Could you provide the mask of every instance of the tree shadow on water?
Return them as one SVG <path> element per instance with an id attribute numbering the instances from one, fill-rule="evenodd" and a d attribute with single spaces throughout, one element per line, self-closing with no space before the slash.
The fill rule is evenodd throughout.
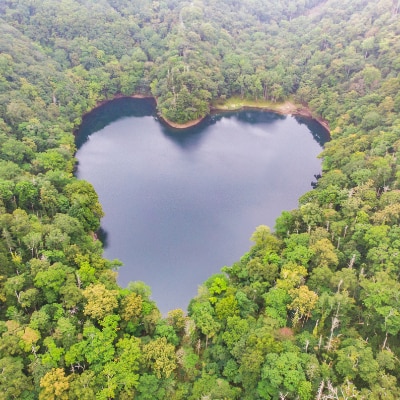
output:
<path id="1" fill-rule="evenodd" d="M 123 118 L 130 117 L 141 117 L 155 115 L 156 105 L 154 99 L 148 98 L 140 99 L 125 97 L 110 101 L 96 108 L 85 116 L 79 129 L 77 129 L 75 142 L 78 149 L 87 141 L 90 135 L 103 129 L 111 123 Z"/>
<path id="2" fill-rule="evenodd" d="M 330 135 L 328 130 L 320 124 L 317 120 L 305 117 L 299 116 L 295 116 L 296 121 L 300 124 L 305 124 L 312 134 L 315 141 L 323 148 L 324 144 L 330 140 Z"/>
<path id="3" fill-rule="evenodd" d="M 103 245 L 104 250 L 105 249 L 107 248 L 109 243 L 108 240 L 108 232 L 101 227 L 100 227 L 96 234 L 97 234 L 98 241 L 99 239 Z"/>

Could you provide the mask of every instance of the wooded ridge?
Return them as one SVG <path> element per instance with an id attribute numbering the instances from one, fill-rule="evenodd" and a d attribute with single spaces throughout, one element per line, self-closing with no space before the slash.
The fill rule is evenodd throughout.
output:
<path id="1" fill-rule="evenodd" d="M 400 146 L 400 41 L 399 2 L 395 0 L 225 0 L 215 1 L 140 0 L 2 0 L 0 8 L 0 398 L 9 399 L 270 399 L 398 399 L 400 390 L 400 299 L 400 174 L 398 153 Z M 116 285 L 116 270 L 121 263 L 103 259 L 101 241 L 93 239 L 103 213 L 92 184 L 73 177 L 76 150 L 73 133 L 85 113 L 118 94 L 156 96 L 161 116 L 181 125 L 209 114 L 211 104 L 237 98 L 250 101 L 294 102 L 310 109 L 315 117 L 328 121 L 332 139 L 322 152 L 323 173 L 315 189 L 300 197 L 298 209 L 282 212 L 273 230 L 260 225 L 252 235 L 253 246 L 240 260 L 204 282 L 186 312 L 172 309 L 163 319 L 145 283 L 133 282 L 125 289 Z"/>

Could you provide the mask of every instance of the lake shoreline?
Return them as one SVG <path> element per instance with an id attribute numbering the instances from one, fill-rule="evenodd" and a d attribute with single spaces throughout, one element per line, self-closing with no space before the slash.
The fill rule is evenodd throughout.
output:
<path id="1" fill-rule="evenodd" d="M 127 95 L 125 95 L 120 93 L 115 95 L 111 98 L 98 101 L 94 107 L 87 111 L 82 114 L 82 119 L 86 116 L 91 113 L 95 110 L 115 100 L 127 98 L 138 99 L 151 99 L 155 100 L 155 103 L 157 103 L 155 98 L 153 97 L 155 96 L 141 94 Z"/>
<path id="2" fill-rule="evenodd" d="M 203 117 L 184 123 L 176 123 L 167 119 L 159 111 L 157 114 L 158 118 L 164 123 L 170 127 L 181 130 L 196 126 L 202 122 L 208 115 L 245 110 L 259 110 L 286 115 L 299 116 L 312 119 L 319 123 L 330 135 L 330 129 L 328 121 L 320 117 L 314 116 L 310 108 L 303 105 L 296 104 L 290 101 L 286 101 L 281 103 L 265 104 L 259 104 L 256 102 L 239 100 L 238 105 L 234 103 L 230 105 L 226 102 L 222 104 L 211 105 L 209 114 Z M 106 99 L 98 102 L 94 108 L 83 114 L 82 118 L 94 110 L 114 100 L 123 98 L 142 99 L 153 99 L 157 106 L 157 98 L 151 95 L 137 94 L 129 95 L 117 94 L 111 99 Z"/>
<path id="3" fill-rule="evenodd" d="M 191 127 L 196 126 L 202 122 L 206 117 L 201 117 L 195 120 L 192 120 L 182 124 L 183 123 L 176 123 L 167 119 L 160 113 L 158 113 L 158 116 L 160 120 L 170 127 L 177 129 L 183 130 Z"/>
<path id="4" fill-rule="evenodd" d="M 211 113 L 215 114 L 223 112 L 229 112 L 245 110 L 261 110 L 269 112 L 277 113 L 283 115 L 288 115 L 299 116 L 312 119 L 316 121 L 330 134 L 329 122 L 320 117 L 315 117 L 312 113 L 311 109 L 306 106 L 296 104 L 290 101 L 286 101 L 282 103 L 276 103 L 272 105 L 266 105 L 254 103 L 244 104 L 241 103 L 236 106 L 234 103 L 232 106 L 221 104 L 223 105 L 217 105 L 212 107 Z"/>
<path id="5" fill-rule="evenodd" d="M 103 230 L 104 258 L 112 260 L 117 258 L 125 264 L 118 271 L 118 284 L 125 288 L 129 282 L 140 280 L 153 287 L 153 297 L 164 314 L 170 309 L 185 308 L 196 294 L 199 283 L 207 280 L 209 276 L 220 272 L 221 266 L 234 264 L 249 248 L 249 238 L 259 224 L 274 226 L 276 218 L 284 211 L 295 208 L 301 195 L 310 190 L 314 175 L 321 172 L 321 161 L 318 156 L 328 135 L 323 127 L 310 119 L 302 118 L 284 118 L 281 114 L 257 110 L 233 111 L 208 117 L 196 127 L 179 131 L 166 125 L 156 114 L 153 100 L 136 100 L 127 98 L 109 102 L 84 121 L 77 138 L 82 144 L 76 154 L 78 164 L 74 175 L 91 183 L 95 189 L 106 215 L 100 223 Z"/>

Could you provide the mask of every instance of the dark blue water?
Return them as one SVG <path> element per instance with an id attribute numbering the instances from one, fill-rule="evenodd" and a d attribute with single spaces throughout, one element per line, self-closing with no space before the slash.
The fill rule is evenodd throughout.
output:
<path id="1" fill-rule="evenodd" d="M 271 226 L 282 211 L 296 208 L 298 196 L 311 189 L 311 183 L 320 171 L 321 163 L 317 156 L 321 150 L 321 146 L 328 138 L 327 132 L 316 122 L 259 111 L 243 111 L 210 117 L 198 126 L 182 131 L 168 128 L 157 120 L 153 102 L 149 100 L 119 99 L 97 109 L 86 117 L 77 136 L 79 166 L 76 175 L 91 182 L 98 193 L 106 215 L 101 222 L 105 235 L 105 257 L 111 259 L 118 258 L 125 264 L 119 271 L 119 283 L 125 287 L 129 281 L 142 280 L 151 286 L 154 298 L 162 312 L 177 308 L 186 308 L 190 299 L 196 295 L 198 285 L 225 265 L 229 265 L 240 258 L 251 246 L 249 238 L 257 225 L 264 224 Z"/>

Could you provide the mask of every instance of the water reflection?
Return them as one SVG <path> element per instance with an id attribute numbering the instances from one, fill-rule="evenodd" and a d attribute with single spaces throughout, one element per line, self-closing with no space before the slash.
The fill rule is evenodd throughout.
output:
<path id="1" fill-rule="evenodd" d="M 172 128 L 162 122 L 161 131 L 164 136 L 170 140 L 174 144 L 180 148 L 188 151 L 196 149 L 206 138 L 208 133 L 205 128 L 210 125 L 211 121 L 210 117 L 206 117 L 205 119 L 195 126 L 184 129 L 185 130 Z"/>
<path id="2" fill-rule="evenodd" d="M 122 118 L 150 116 L 155 114 L 155 110 L 156 104 L 154 100 L 150 98 L 140 99 L 124 97 L 110 101 L 98 107 L 84 117 L 80 128 L 76 135 L 76 144 L 78 149 L 87 141 L 90 135 L 104 128 L 114 122 Z"/>
<path id="3" fill-rule="evenodd" d="M 276 113 L 272 113 L 267 111 L 261 110 L 248 110 L 243 112 L 237 113 L 237 120 L 245 122 L 255 124 L 271 124 L 277 122 L 277 121 L 286 119 L 287 116 Z"/>
<path id="4" fill-rule="evenodd" d="M 76 136 L 76 145 L 79 148 L 87 141 L 90 135 L 104 128 L 114 122 L 122 118 L 152 116 L 156 119 L 156 105 L 155 100 L 150 98 L 140 99 L 124 97 L 106 103 L 95 109 L 83 118 L 83 122 Z M 202 122 L 195 126 L 183 130 L 172 128 L 161 122 L 161 130 L 164 136 L 181 148 L 186 150 L 195 149 L 206 138 L 205 131 L 205 127 L 215 124 L 223 119 L 234 119 L 245 123 L 256 124 L 273 124 L 279 121 L 286 119 L 285 115 L 278 114 L 263 110 L 249 109 L 248 110 L 239 112 L 230 112 L 216 113 L 205 118 Z M 308 118 L 300 116 L 293 116 L 298 123 L 306 126 L 312 134 L 315 141 L 322 147 L 329 139 L 329 133 L 318 121 Z"/>
<path id="5" fill-rule="evenodd" d="M 330 140 L 330 135 L 328 131 L 317 121 L 316 120 L 300 116 L 295 116 L 296 121 L 301 125 L 304 124 L 309 129 L 312 134 L 315 141 L 322 147 L 326 142 Z"/>
<path id="6" fill-rule="evenodd" d="M 251 110 L 210 116 L 199 125 L 183 131 L 170 128 L 156 120 L 154 103 L 133 99 L 122 99 L 108 104 L 85 117 L 83 127 L 77 135 L 79 147 L 77 176 L 92 182 L 98 194 L 106 215 L 102 221 L 102 231 L 98 233 L 105 245 L 105 257 L 111 259 L 118 258 L 125 264 L 118 272 L 118 282 L 125 287 L 130 281 L 141 280 L 152 286 L 154 297 L 163 313 L 177 307 L 186 308 L 189 299 L 196 295 L 197 286 L 223 266 L 237 261 L 250 246 L 249 238 L 257 225 L 264 224 L 273 227 L 276 219 L 282 211 L 296 207 L 298 198 L 309 188 L 314 175 L 320 172 L 320 160 L 317 159 L 324 137 L 318 124 L 276 114 Z"/>
<path id="7" fill-rule="evenodd" d="M 102 243 L 104 248 L 107 248 L 109 244 L 109 239 L 108 241 L 109 236 L 108 232 L 102 227 L 101 226 L 97 232 L 97 237 Z"/>

